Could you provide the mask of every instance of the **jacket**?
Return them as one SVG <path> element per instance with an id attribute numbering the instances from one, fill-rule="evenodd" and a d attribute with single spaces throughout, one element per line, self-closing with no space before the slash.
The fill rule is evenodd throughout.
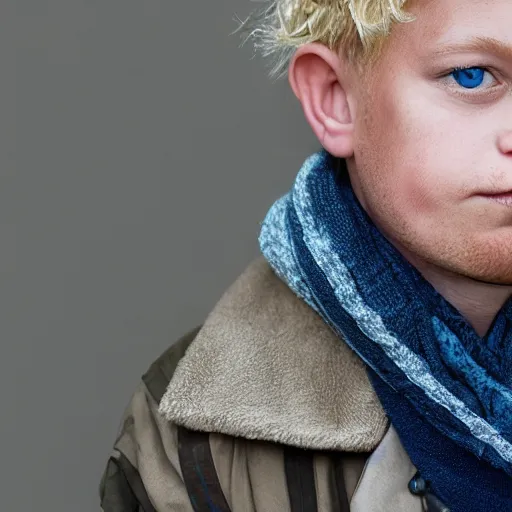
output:
<path id="1" fill-rule="evenodd" d="M 100 485 L 101 508 L 105 512 L 191 512 L 195 511 L 270 512 L 422 512 L 430 509 L 425 498 L 412 493 L 408 484 L 417 473 L 380 404 L 367 376 L 364 363 L 324 322 L 318 314 L 292 292 L 274 273 L 261 255 L 254 260 L 224 294 L 202 324 L 174 343 L 145 373 L 126 410 Z M 206 491 L 213 482 L 218 487 L 217 503 Z M 210 469 L 202 471 L 198 459 L 209 462 Z M 187 475 L 196 480 L 197 494 Z"/>

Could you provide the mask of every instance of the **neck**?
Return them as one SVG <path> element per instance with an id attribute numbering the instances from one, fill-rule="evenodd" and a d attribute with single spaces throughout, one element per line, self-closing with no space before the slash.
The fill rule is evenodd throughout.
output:
<path id="1" fill-rule="evenodd" d="M 464 275 L 457 274 L 424 261 L 402 247 L 397 247 L 407 260 L 414 265 L 427 281 L 450 303 L 464 316 L 480 337 L 486 336 L 496 316 L 504 304 L 512 295 L 512 286 L 501 285 L 479 281 Z"/>

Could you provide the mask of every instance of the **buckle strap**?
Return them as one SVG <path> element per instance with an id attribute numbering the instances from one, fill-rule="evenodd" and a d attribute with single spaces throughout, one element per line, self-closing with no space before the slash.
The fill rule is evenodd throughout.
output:
<path id="1" fill-rule="evenodd" d="M 294 447 L 286 446 L 284 449 L 284 461 L 288 492 L 290 500 L 291 512 L 317 512 L 317 499 L 313 461 L 313 454 L 309 451 Z"/>
<path id="2" fill-rule="evenodd" d="M 331 459 L 333 465 L 331 473 L 331 486 L 333 490 L 334 496 L 333 502 L 335 511 L 333 512 L 350 512 L 350 506 L 344 477 L 343 468 L 342 455 L 339 453 L 334 453 Z"/>
<path id="3" fill-rule="evenodd" d="M 191 431 L 183 427 L 178 427 L 178 452 L 185 485 L 195 512 L 231 512 L 220 484 L 212 456 L 208 433 Z"/>

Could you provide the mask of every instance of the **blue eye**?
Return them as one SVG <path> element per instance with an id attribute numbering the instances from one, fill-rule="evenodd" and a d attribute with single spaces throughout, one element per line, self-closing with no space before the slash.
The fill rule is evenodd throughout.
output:
<path id="1" fill-rule="evenodd" d="M 465 88 L 472 89 L 481 85 L 483 81 L 486 70 L 480 67 L 472 67 L 468 68 L 457 68 L 453 70 L 450 74 L 456 81 L 460 85 Z"/>

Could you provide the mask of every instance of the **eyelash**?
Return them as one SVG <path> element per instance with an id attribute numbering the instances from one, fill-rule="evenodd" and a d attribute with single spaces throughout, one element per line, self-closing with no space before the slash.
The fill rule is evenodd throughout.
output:
<path id="1" fill-rule="evenodd" d="M 481 89 L 477 87 L 473 89 L 465 88 L 461 86 L 453 79 L 449 85 L 453 92 L 458 95 L 466 98 L 470 96 L 489 95 L 491 90 L 495 89 L 495 86 L 488 87 L 485 89 Z M 489 73 L 493 78 L 494 82 L 498 82 L 498 80 L 493 72 L 487 67 L 483 65 L 468 65 L 466 66 L 458 66 L 451 68 L 449 72 L 444 74 L 441 78 L 448 80 L 452 75 L 456 71 L 461 71 L 474 68 L 481 69 L 485 72 Z"/>

